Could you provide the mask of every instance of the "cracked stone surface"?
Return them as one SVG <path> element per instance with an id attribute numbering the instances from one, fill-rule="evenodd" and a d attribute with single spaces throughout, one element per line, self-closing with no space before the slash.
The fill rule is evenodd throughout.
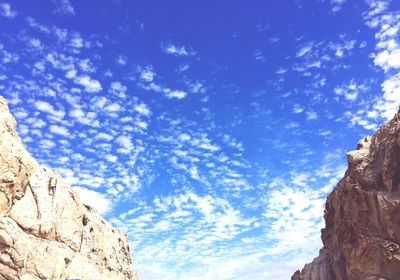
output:
<path id="1" fill-rule="evenodd" d="M 92 209 L 81 202 L 78 195 L 64 181 L 59 174 L 38 164 L 26 150 L 16 132 L 16 121 L 10 113 L 5 99 L 0 96 L 0 280 L 73 279 L 92 280 L 111 279 L 137 280 L 136 273 L 133 268 L 126 234 L 119 230 L 114 228 Z"/>
<path id="2" fill-rule="evenodd" d="M 374 136 L 364 138 L 358 143 L 357 150 L 348 153 L 348 168 L 343 178 L 328 197 L 324 216 L 326 225 L 322 232 L 322 240 L 324 245 L 318 257 L 292 276 L 292 280 L 361 280 L 393 280 L 400 279 L 400 252 L 399 248 L 400 240 L 400 112 L 390 122 L 380 128 Z"/>

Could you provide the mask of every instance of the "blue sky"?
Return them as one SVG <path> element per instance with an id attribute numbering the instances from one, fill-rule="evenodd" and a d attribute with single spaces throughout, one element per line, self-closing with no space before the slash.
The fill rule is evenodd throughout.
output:
<path id="1" fill-rule="evenodd" d="M 346 164 L 345 152 L 354 149 L 359 138 L 371 133 L 394 115 L 400 104 L 400 5 L 398 1 L 371 0 L 189 1 L 128 1 L 124 0 L 80 1 L 71 0 L 11 1 L 0 1 L 0 94 L 6 97 L 17 120 L 19 133 L 29 151 L 42 163 L 56 169 L 79 193 L 83 201 L 95 207 L 108 221 L 128 232 L 134 264 L 142 280 L 249 279 L 289 279 L 290 275 L 318 254 L 325 197 L 345 172 Z"/>

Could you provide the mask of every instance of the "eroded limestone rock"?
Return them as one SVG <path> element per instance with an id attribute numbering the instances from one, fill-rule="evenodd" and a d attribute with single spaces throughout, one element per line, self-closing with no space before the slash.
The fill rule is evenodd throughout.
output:
<path id="1" fill-rule="evenodd" d="M 362 279 L 375 280 L 391 280 L 400 279 L 400 159 L 400 114 L 397 114 L 389 123 L 381 127 L 374 136 L 365 138 L 359 142 L 357 150 L 348 153 L 348 169 L 343 178 L 328 197 L 326 202 L 325 219 L 326 226 L 322 231 L 322 239 L 324 246 L 318 257 L 304 267 L 302 271 L 298 271 L 292 276 L 292 280 L 358 280 Z"/>
<path id="2" fill-rule="evenodd" d="M 122 231 L 115 229 L 93 210 L 81 203 L 78 195 L 63 180 L 57 173 L 38 164 L 25 149 L 15 130 L 16 122 L 10 113 L 5 99 L 0 96 L 0 280 L 5 279 L 9 280 L 20 279 L 29 280 L 50 279 L 119 280 L 136 280 L 137 276 L 132 266 L 127 237 Z"/>

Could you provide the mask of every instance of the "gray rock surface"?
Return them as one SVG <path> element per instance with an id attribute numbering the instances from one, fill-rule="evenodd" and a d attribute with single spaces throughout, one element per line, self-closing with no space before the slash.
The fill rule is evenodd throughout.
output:
<path id="1" fill-rule="evenodd" d="M 136 280 L 137 276 L 132 266 L 127 237 L 122 231 L 114 228 L 92 209 L 81 202 L 76 192 L 66 184 L 59 174 L 38 164 L 25 149 L 16 132 L 16 121 L 10 113 L 5 99 L 0 96 L 0 280 L 5 279 L 9 280 L 22 279 L 26 280 L 53 279 L 115 280 L 122 279 Z"/>

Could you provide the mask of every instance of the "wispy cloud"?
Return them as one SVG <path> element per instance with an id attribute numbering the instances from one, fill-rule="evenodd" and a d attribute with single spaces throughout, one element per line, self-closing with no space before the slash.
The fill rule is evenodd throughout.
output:
<path id="1" fill-rule="evenodd" d="M 358 84 L 353 80 L 350 81 L 350 82 L 341 86 L 335 87 L 334 92 L 338 95 L 343 96 L 346 100 L 350 101 L 354 101 L 358 99 L 359 94 L 365 92 L 370 89 L 366 85 L 362 84 Z"/>
<path id="2" fill-rule="evenodd" d="M 145 67 L 140 67 L 138 68 L 140 85 L 144 89 L 161 93 L 163 93 L 166 98 L 171 99 L 182 99 L 186 97 L 187 97 L 188 93 L 186 91 L 182 90 L 172 89 L 163 85 L 159 84 L 155 81 L 155 79 L 157 75 L 150 65 Z M 193 84 L 189 84 L 190 87 L 193 88 Z"/>
<path id="3" fill-rule="evenodd" d="M 0 3 L 0 15 L 1 15 L 10 19 L 12 19 L 17 16 L 17 12 L 11 8 L 10 4 L 6 3 Z"/>
<path id="4" fill-rule="evenodd" d="M 164 53 L 176 56 L 192 56 L 196 54 L 196 52 L 184 46 L 178 46 L 171 43 L 162 43 L 161 46 L 161 48 Z"/>
<path id="5" fill-rule="evenodd" d="M 156 74 L 155 73 L 152 69 L 151 67 L 145 67 L 145 68 L 140 70 L 140 79 L 144 81 L 149 83 L 153 81 Z"/>
<path id="6" fill-rule="evenodd" d="M 385 72 L 386 78 L 381 85 L 382 92 L 383 94 L 368 102 L 366 108 L 355 113 L 351 112 L 345 113 L 351 120 L 353 125 L 355 124 L 360 125 L 367 129 L 375 129 L 383 122 L 392 118 L 399 109 L 400 103 L 400 75 L 399 71 L 400 67 L 400 44 L 398 38 L 400 31 L 400 27 L 399 23 L 400 17 L 400 12 L 387 12 L 390 1 L 380 1 L 372 0 L 367 2 L 370 8 L 364 15 L 364 19 L 367 25 L 376 31 L 376 51 L 374 55 L 374 64 Z"/>
<path id="7" fill-rule="evenodd" d="M 332 10 L 333 12 L 337 12 L 341 10 L 343 6 L 347 1 L 348 0 L 330 0 L 331 6 L 332 6 Z"/>
<path id="8" fill-rule="evenodd" d="M 312 50 L 314 43 L 315 42 L 309 42 L 307 43 L 298 50 L 296 54 L 296 57 L 302 57 L 304 56 Z"/>
<path id="9" fill-rule="evenodd" d="M 253 54 L 253 55 L 255 59 L 255 60 L 260 61 L 265 61 L 266 59 L 266 58 L 262 50 L 258 49 L 256 49 Z"/>
<path id="10" fill-rule="evenodd" d="M 75 10 L 70 1 L 71 0 L 52 0 L 52 1 L 56 7 L 55 6 L 54 12 L 56 13 L 68 15 L 75 15 Z"/>

